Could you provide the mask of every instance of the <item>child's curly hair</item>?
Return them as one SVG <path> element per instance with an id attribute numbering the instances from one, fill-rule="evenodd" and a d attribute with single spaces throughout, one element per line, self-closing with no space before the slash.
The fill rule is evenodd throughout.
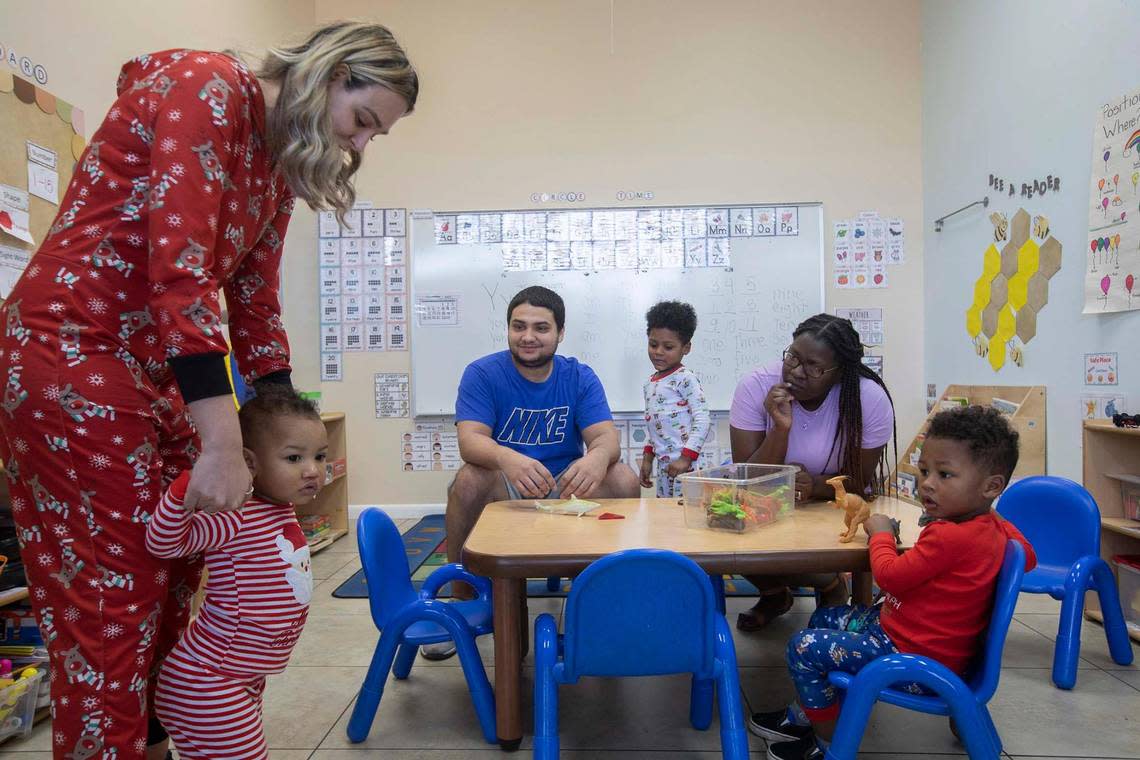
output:
<path id="1" fill-rule="evenodd" d="M 289 386 L 280 384 L 263 383 L 258 386 L 255 396 L 246 401 L 240 408 L 238 417 L 243 441 L 247 447 L 258 432 L 265 432 L 273 419 L 288 416 L 301 417 L 321 422 L 320 412 L 312 401 L 302 396 Z"/>
<path id="2" fill-rule="evenodd" d="M 687 303 L 676 301 L 662 301 L 650 308 L 646 315 L 647 325 L 647 332 L 657 328 L 663 328 L 668 329 L 676 333 L 683 343 L 690 343 L 697 326 L 697 316 L 693 307 Z"/>
<path id="3" fill-rule="evenodd" d="M 989 474 L 1002 474 L 1008 483 L 1018 462 L 1019 452 L 1019 435 L 1004 416 L 994 408 L 975 405 L 940 412 L 932 418 L 926 434 L 927 438 L 937 438 L 959 441 L 967 445 L 972 459 Z"/>

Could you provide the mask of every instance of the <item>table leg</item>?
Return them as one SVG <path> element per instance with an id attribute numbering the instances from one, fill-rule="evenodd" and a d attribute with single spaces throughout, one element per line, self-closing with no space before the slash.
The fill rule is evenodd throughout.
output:
<path id="1" fill-rule="evenodd" d="M 852 574 L 852 592 L 853 602 L 857 604 L 870 605 L 873 600 L 872 595 L 872 573 L 869 571 L 854 571 Z"/>
<path id="2" fill-rule="evenodd" d="M 519 617 L 523 609 L 522 598 L 525 591 L 525 579 L 505 578 L 492 578 L 493 598 L 496 720 L 498 740 L 503 751 L 513 752 L 519 748 L 522 736 L 521 668 L 522 652 L 521 632 L 526 618 L 520 624 Z"/>

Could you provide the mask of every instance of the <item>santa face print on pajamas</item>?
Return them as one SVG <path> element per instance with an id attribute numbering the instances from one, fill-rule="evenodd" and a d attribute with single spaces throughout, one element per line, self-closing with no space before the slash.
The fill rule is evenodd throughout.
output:
<path id="1" fill-rule="evenodd" d="M 0 340 L 1 452 L 6 466 L 34 611 L 49 648 L 53 704 L 52 755 L 70 760 L 143 758 L 155 665 L 185 627 L 201 564 L 197 558 L 156 559 L 144 547 L 145 527 L 165 486 L 198 457 L 199 443 L 167 360 L 225 354 L 230 350 L 222 333 L 218 288 L 226 289 L 233 352 L 248 380 L 288 368 L 288 346 L 279 315 L 278 270 L 292 199 L 264 146 L 264 102 L 256 78 L 238 61 L 220 54 L 182 50 L 143 56 L 124 65 L 116 101 L 86 149 L 48 235 L 0 310 L 5 326 Z"/>

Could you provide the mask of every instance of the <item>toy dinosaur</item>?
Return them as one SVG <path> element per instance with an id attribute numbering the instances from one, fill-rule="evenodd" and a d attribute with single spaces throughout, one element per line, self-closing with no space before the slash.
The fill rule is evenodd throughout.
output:
<path id="1" fill-rule="evenodd" d="M 837 476 L 825 481 L 835 489 L 835 508 L 845 510 L 844 521 L 847 529 L 840 534 L 840 543 L 847 543 L 852 541 L 859 526 L 869 518 L 871 514 L 870 507 L 862 497 L 853 493 L 847 493 L 843 483 L 848 476 Z"/>

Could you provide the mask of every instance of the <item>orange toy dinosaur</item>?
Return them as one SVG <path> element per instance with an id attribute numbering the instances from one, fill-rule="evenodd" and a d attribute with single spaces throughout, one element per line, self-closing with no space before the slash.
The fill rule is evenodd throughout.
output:
<path id="1" fill-rule="evenodd" d="M 857 494 L 846 492 L 844 485 L 847 476 L 838 476 L 825 481 L 835 489 L 834 508 L 846 510 L 844 518 L 846 530 L 840 534 L 840 542 L 845 543 L 852 541 L 859 526 L 869 518 L 871 514 L 870 508 L 866 501 Z"/>

